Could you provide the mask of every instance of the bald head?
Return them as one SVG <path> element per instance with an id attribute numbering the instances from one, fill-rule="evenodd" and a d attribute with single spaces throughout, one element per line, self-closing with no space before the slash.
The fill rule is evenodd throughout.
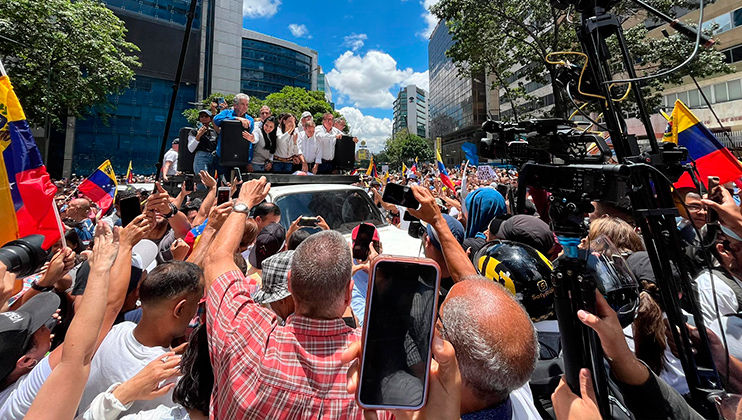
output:
<path id="1" fill-rule="evenodd" d="M 535 330 L 526 311 L 508 291 L 499 284 L 485 278 L 479 277 L 457 283 L 452 287 L 441 308 L 440 315 L 443 326 L 444 338 L 451 342 L 455 350 L 464 386 L 469 392 L 485 406 L 490 406 L 500 402 L 511 392 L 527 383 L 533 372 L 538 355 L 538 343 Z"/>
<path id="2" fill-rule="evenodd" d="M 79 222 L 80 221 L 86 218 L 88 213 L 90 209 L 90 204 L 88 200 L 83 198 L 78 198 L 70 201 L 66 215 L 69 218 Z"/>

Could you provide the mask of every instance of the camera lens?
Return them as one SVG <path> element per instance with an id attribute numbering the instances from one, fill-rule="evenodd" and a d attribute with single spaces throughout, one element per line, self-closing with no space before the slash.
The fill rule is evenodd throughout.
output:
<path id="1" fill-rule="evenodd" d="M 18 277 L 23 277 L 31 274 L 43 264 L 46 259 L 46 253 L 42 247 L 44 236 L 36 234 L 37 235 L 30 235 L 20 239 L 12 241 L 4 245 L 0 250 L 0 262 L 4 263 L 10 272 L 15 273 Z"/>

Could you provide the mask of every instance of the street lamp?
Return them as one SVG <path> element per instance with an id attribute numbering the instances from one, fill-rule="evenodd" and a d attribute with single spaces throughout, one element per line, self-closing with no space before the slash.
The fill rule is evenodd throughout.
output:
<path id="1" fill-rule="evenodd" d="M 296 80 L 301 77 L 305 75 L 310 74 L 319 69 L 321 67 L 319 66 L 318 66 L 309 71 L 299 74 L 293 77 L 292 78 L 292 87 L 296 87 Z M 311 80 L 310 82 L 310 90 L 311 88 Z"/>

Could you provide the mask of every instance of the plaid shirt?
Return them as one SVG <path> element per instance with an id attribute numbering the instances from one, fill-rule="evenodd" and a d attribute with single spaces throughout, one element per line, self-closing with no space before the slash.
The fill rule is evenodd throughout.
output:
<path id="1" fill-rule="evenodd" d="M 362 412 L 346 389 L 347 367 L 340 363 L 340 354 L 352 342 L 360 339 L 360 330 L 348 328 L 341 319 L 321 320 L 295 315 L 288 316 L 285 326 L 278 325 L 277 317 L 273 312 L 254 303 L 250 296 L 257 288 L 257 284 L 237 271 L 230 271 L 216 279 L 207 295 L 207 326 L 210 354 L 215 380 L 211 403 L 211 419 L 362 419 Z"/>

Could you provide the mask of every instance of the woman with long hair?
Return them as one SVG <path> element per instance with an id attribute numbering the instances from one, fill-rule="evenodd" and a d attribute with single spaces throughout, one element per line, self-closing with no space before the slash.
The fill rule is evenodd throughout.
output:
<path id="1" fill-rule="evenodd" d="M 260 128 L 254 131 L 252 143 L 253 143 L 254 153 L 251 162 L 252 168 L 254 172 L 268 172 L 272 170 L 274 155 L 276 151 L 277 138 L 276 127 L 276 118 L 270 115 L 263 123 Z"/>
<path id="2" fill-rule="evenodd" d="M 275 151 L 273 168 L 274 172 L 291 173 L 293 166 L 295 157 L 298 157 L 303 163 L 303 156 L 298 146 L 298 137 L 299 131 L 296 125 L 296 118 L 292 113 L 288 113 L 283 116 L 283 120 L 280 122 L 277 137 L 277 142 Z"/>

